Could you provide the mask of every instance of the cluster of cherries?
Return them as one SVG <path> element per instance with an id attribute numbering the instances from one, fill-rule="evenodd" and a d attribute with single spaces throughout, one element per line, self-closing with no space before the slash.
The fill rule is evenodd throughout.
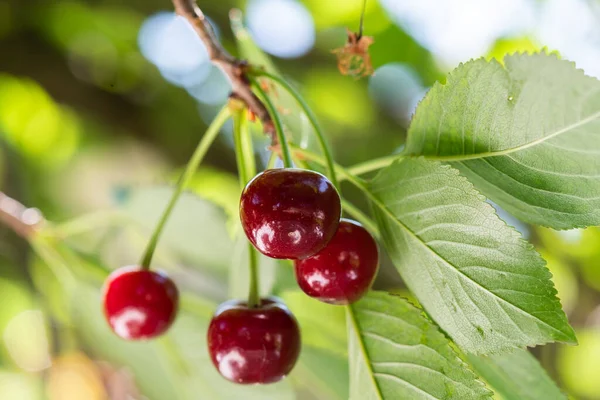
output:
<path id="1" fill-rule="evenodd" d="M 370 288 L 378 267 L 378 250 L 374 239 L 359 223 L 341 218 L 341 204 L 338 192 L 326 177 L 314 171 L 286 168 L 266 170 L 255 177 L 242 192 L 240 204 L 240 215 L 243 228 L 248 238 L 260 252 L 272 258 L 293 260 L 298 284 L 307 295 L 330 304 L 347 304 L 356 301 Z M 210 324 L 207 337 L 210 356 L 221 375 L 231 381 L 242 384 L 271 383 L 280 380 L 291 371 L 299 355 L 301 344 L 298 323 L 287 307 L 278 298 L 261 298 L 258 305 L 253 306 L 244 301 L 230 300 L 219 306 Z M 177 312 L 178 292 L 173 282 L 162 273 L 133 267 L 125 267 L 114 272 L 106 281 L 104 293 L 104 308 L 107 319 L 114 332 L 125 339 L 147 339 L 161 334 L 171 325 Z"/>

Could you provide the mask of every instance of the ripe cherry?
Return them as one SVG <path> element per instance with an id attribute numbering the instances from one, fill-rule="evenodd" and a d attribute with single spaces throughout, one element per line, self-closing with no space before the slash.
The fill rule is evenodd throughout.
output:
<path id="1" fill-rule="evenodd" d="M 378 251 L 376 243 L 372 236 L 358 222 L 342 219 L 335 235 L 325 248 L 311 257 L 295 261 L 295 271 L 297 280 L 300 287 L 306 294 L 327 303 L 336 304 L 349 304 L 359 299 L 369 290 L 378 269 Z"/>
<path id="2" fill-rule="evenodd" d="M 311 256 L 323 248 L 335 234 L 339 221 L 341 210 L 340 197 L 333 185 L 325 176 L 313 171 L 297 169 L 271 169 L 263 172 L 250 181 L 242 193 L 240 204 L 240 215 L 243 228 L 249 239 L 258 250 L 269 257 L 281 259 L 299 259 Z"/>
<path id="3" fill-rule="evenodd" d="M 261 306 L 254 308 L 249 308 L 246 302 L 234 300 L 223 303 L 218 308 L 209 326 L 207 338 L 209 351 L 213 363 L 222 376 L 230 381 L 242 384 L 263 384 L 276 382 L 285 377 L 293 368 L 299 355 L 301 345 L 299 328 L 296 320 L 284 304 L 272 298 L 261 299 Z"/>
<path id="4" fill-rule="evenodd" d="M 107 279 L 104 286 L 104 313 L 111 328 L 120 337 L 130 340 L 137 340 L 153 338 L 165 332 L 173 322 L 177 313 L 179 296 L 177 288 L 172 280 L 163 273 L 154 271 L 140 269 L 135 266 L 130 267 L 124 267 L 114 271 Z"/>

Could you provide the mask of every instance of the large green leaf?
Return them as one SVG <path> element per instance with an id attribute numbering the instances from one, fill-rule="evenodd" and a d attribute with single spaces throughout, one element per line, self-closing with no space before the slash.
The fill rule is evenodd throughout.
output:
<path id="1" fill-rule="evenodd" d="M 484 386 L 457 356 L 451 348 L 448 341 L 440 331 L 424 317 L 420 311 L 405 300 L 393 295 L 380 292 L 371 292 L 368 296 L 347 308 L 350 364 L 350 400 L 440 399 L 449 400 L 490 399 L 490 394 Z"/>
<path id="2" fill-rule="evenodd" d="M 435 84 L 420 105 L 410 126 L 405 154 L 424 156 L 429 159 L 450 161 L 478 187 L 485 195 L 522 220 L 559 229 L 600 225 L 600 81 L 587 76 L 572 63 L 558 59 L 555 55 L 540 54 L 528 55 L 520 54 L 505 57 L 503 65 L 494 60 L 487 62 L 483 59 L 472 61 L 460 66 L 449 75 L 446 84 Z"/>
<path id="3" fill-rule="evenodd" d="M 371 184 L 375 214 L 386 247 L 405 282 L 431 316 L 456 343 L 468 352 L 485 353 L 541 344 L 551 341 L 575 342 L 574 332 L 568 324 L 544 261 L 530 244 L 496 215 L 495 211 L 463 176 L 449 166 L 420 159 L 406 159 L 395 163 L 380 172 Z"/>
<path id="4" fill-rule="evenodd" d="M 566 395 L 562 393 L 538 362 L 528 351 L 520 349 L 506 354 L 485 356 L 468 355 L 468 360 L 474 368 L 492 387 L 505 400 L 567 400 Z"/>

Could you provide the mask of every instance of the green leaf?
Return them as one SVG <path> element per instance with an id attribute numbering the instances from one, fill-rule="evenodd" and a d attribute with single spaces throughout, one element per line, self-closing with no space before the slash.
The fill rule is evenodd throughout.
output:
<path id="1" fill-rule="evenodd" d="M 461 65 L 449 75 L 446 84 L 435 84 L 417 109 L 409 130 L 405 154 L 424 156 L 429 159 L 449 161 L 474 183 L 483 194 L 517 217 L 528 222 L 560 229 L 600 225 L 600 81 L 587 76 L 572 63 L 558 59 L 555 55 L 539 54 L 518 54 L 505 57 L 503 65 L 494 60 L 487 62 L 481 59 Z"/>
<path id="2" fill-rule="evenodd" d="M 505 400 L 566 400 L 567 396 L 563 394 L 534 357 L 528 351 L 520 349 L 506 354 L 485 356 L 467 355 L 468 360 L 474 368 L 493 388 Z"/>
<path id="3" fill-rule="evenodd" d="M 380 292 L 372 292 L 363 299 L 347 308 L 350 363 L 350 400 L 435 399 L 453 400 L 489 399 L 491 394 L 459 358 L 450 346 L 449 342 L 439 330 L 423 316 L 421 312 L 405 300 L 395 296 Z"/>
<path id="4" fill-rule="evenodd" d="M 497 216 L 494 210 L 463 176 L 449 166 L 420 159 L 404 159 L 382 170 L 370 184 L 376 201 L 375 214 L 387 250 L 405 282 L 436 323 L 466 352 L 487 353 L 556 341 L 574 343 L 576 339 L 563 311 L 544 261 L 529 243 Z"/>

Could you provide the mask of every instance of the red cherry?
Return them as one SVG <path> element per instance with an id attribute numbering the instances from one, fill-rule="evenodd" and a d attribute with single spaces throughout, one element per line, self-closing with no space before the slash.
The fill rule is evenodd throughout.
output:
<path id="1" fill-rule="evenodd" d="M 263 172 L 250 181 L 242 193 L 240 205 L 240 215 L 243 228 L 249 239 L 258 250 L 269 257 L 281 259 L 299 259 L 311 256 L 323 248 L 334 235 L 338 225 L 341 211 L 340 197 L 333 185 L 325 176 L 313 171 L 297 169 L 271 169 Z"/>
<path id="2" fill-rule="evenodd" d="M 177 313 L 179 296 L 177 288 L 172 280 L 163 273 L 159 272 L 139 269 L 136 265 L 115 270 L 107 279 L 104 286 L 104 313 L 111 328 L 120 337 L 130 340 L 137 340 L 153 338 L 165 332 L 173 322 Z"/>
<path id="3" fill-rule="evenodd" d="M 375 277 L 378 267 L 378 249 L 375 241 L 368 231 L 355 221 L 342 219 L 335 235 L 325 248 L 315 255 L 305 259 L 295 261 L 296 278 L 301 289 L 308 295 L 327 303 L 336 304 L 348 304 L 356 301 L 368 291 Z"/>
<path id="4" fill-rule="evenodd" d="M 207 335 L 209 352 L 214 365 L 223 377 L 233 382 L 244 384 L 263 384 L 277 382 L 286 376 L 293 368 L 299 355 L 301 345 L 299 328 L 296 320 L 284 304 L 274 299 L 261 299 L 261 307 L 249 308 L 246 302 L 234 300 L 223 303 L 218 308 L 210 324 Z"/>

